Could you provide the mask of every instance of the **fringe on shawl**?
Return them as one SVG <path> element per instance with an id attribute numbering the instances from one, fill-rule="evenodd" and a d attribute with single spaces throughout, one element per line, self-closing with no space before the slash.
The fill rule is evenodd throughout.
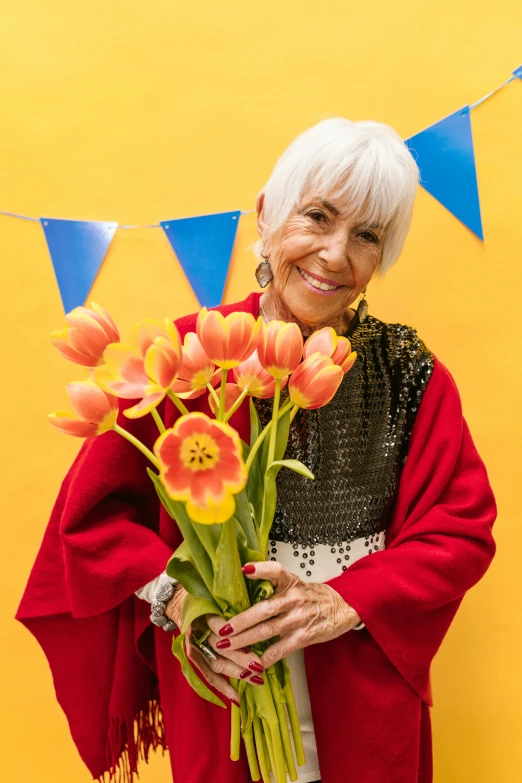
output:
<path id="1" fill-rule="evenodd" d="M 95 781 L 99 783 L 133 783 L 138 772 L 138 764 L 141 759 L 147 764 L 150 750 L 162 749 L 162 756 L 167 748 L 167 744 L 162 710 L 157 694 L 148 701 L 148 706 L 135 715 L 131 722 L 110 716 L 106 750 L 107 768 Z"/>

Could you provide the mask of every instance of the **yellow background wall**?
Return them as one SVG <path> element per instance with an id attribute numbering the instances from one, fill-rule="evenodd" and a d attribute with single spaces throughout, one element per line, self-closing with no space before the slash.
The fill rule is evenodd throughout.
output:
<path id="1" fill-rule="evenodd" d="M 85 2 L 21 0 L 2 4 L 0 35 L 0 110 L 1 144 L 0 208 L 32 215 L 139 223 L 233 209 L 250 209 L 277 156 L 297 133 L 325 116 L 386 121 L 406 138 L 498 86 L 520 62 L 521 14 L 516 0 L 477 4 L 476 0 L 401 3 L 292 0 L 201 0 L 197 3 L 172 0 L 92 0 Z M 522 84 L 517 80 L 472 112 L 485 238 L 483 244 L 420 188 L 413 225 L 401 260 L 384 281 L 369 288 L 370 311 L 379 318 L 411 324 L 454 374 L 462 395 L 465 413 L 499 500 L 498 555 L 488 575 L 466 599 L 434 665 L 434 730 L 436 783 L 516 783 L 522 766 L 522 703 L 520 603 L 522 580 L 520 444 L 521 438 L 520 285 L 522 281 L 521 159 L 520 154 Z M 46 661 L 32 637 L 12 619 L 61 481 L 80 444 L 51 430 L 45 415 L 66 403 L 64 384 L 80 376 L 51 349 L 47 334 L 62 323 L 61 303 L 40 225 L 0 217 L 2 244 L 2 515 L 1 616 L 2 698 L 0 714 L 0 777 L 7 783 L 86 783 L 91 778 L 79 760 L 54 693 Z M 180 316 L 198 305 L 161 230 L 118 231 L 93 289 L 93 297 L 109 310 L 126 335 L 132 322 L 144 316 Z M 234 302 L 254 287 L 254 259 L 247 247 L 255 238 L 255 218 L 252 214 L 241 218 L 225 299 Z M 167 757 L 155 756 L 141 774 L 142 783 L 166 783 L 170 774 Z"/>

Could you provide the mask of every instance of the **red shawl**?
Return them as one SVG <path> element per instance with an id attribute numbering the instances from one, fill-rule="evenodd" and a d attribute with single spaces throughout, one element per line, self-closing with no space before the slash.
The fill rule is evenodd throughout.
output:
<path id="1" fill-rule="evenodd" d="M 245 761 L 231 762 L 228 757 L 229 713 L 200 699 L 191 691 L 170 651 L 171 636 L 149 624 L 149 605 L 133 593 L 164 570 L 167 560 L 180 541 L 178 529 L 160 506 L 145 470 L 146 458 L 124 439 L 112 432 L 85 441 L 63 482 L 16 617 L 35 635 L 49 661 L 58 700 L 65 713 L 78 751 L 95 779 L 121 770 L 124 780 L 132 781 L 140 757 L 146 759 L 150 747 L 169 747 L 175 783 L 246 783 L 249 779 Z M 417 413 L 387 537 L 387 549 L 354 564 L 329 583 L 359 612 L 367 628 L 306 649 L 305 658 L 323 783 L 431 783 L 430 665 L 466 592 L 485 574 L 496 548 L 490 531 L 496 516 L 496 506 L 485 469 L 464 420 L 458 391 L 448 370 L 435 358 L 434 368 Z M 119 423 L 151 447 L 158 434 L 151 416 L 131 423 L 120 411 Z M 244 302 L 220 308 L 223 313 L 242 309 L 258 316 L 259 294 L 251 294 Z M 248 409 L 242 405 L 231 421 L 245 439 L 248 432 Z M 168 428 L 177 414 L 169 400 L 159 410 Z M 195 315 L 177 321 L 181 333 L 195 329 Z M 191 406 L 208 412 L 205 394 Z"/>

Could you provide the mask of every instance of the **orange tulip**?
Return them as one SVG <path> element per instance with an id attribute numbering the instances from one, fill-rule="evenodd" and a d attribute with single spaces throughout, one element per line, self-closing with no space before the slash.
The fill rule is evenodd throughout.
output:
<path id="1" fill-rule="evenodd" d="M 108 346 L 104 352 L 105 364 L 94 369 L 94 380 L 102 389 L 115 396 L 127 399 L 141 399 L 138 404 L 124 411 L 124 415 L 129 418 L 139 418 L 151 412 L 164 398 L 169 388 L 176 377 L 181 363 L 181 342 L 177 328 L 167 317 L 163 323 L 150 319 L 145 320 L 137 324 L 132 331 L 132 345 L 114 344 Z"/>
<path id="2" fill-rule="evenodd" d="M 216 367 L 206 354 L 196 333 L 188 332 L 185 337 L 182 352 L 182 358 L 177 377 L 171 386 L 173 392 L 182 399 L 192 399 L 200 396 L 205 393 L 208 382 L 214 385 L 219 382 L 221 374 L 220 370 L 216 371 Z"/>
<path id="3" fill-rule="evenodd" d="M 244 361 L 239 365 L 233 369 L 233 374 L 236 384 L 242 389 L 248 389 L 248 395 L 259 398 L 270 398 L 274 396 L 275 386 L 275 378 L 260 364 L 257 349 Z M 281 389 L 285 387 L 287 380 L 287 376 L 282 379 Z"/>
<path id="4" fill-rule="evenodd" d="M 332 327 L 326 327 L 313 333 L 305 342 L 303 354 L 305 358 L 316 352 L 320 353 L 331 358 L 333 362 L 341 368 L 345 374 L 350 370 L 356 359 L 357 353 L 351 350 L 351 344 L 349 339 L 338 335 Z"/>
<path id="5" fill-rule="evenodd" d="M 202 346 L 210 360 L 219 367 L 223 369 L 230 369 L 238 365 L 252 353 L 256 346 L 261 325 L 261 320 L 256 321 L 252 314 L 243 312 L 233 312 L 225 317 L 217 310 L 208 310 L 204 307 L 198 314 L 196 330 Z"/>
<path id="6" fill-rule="evenodd" d="M 303 340 L 301 332 L 297 324 L 274 320 L 267 324 L 263 324 L 257 350 L 260 363 L 274 378 L 281 379 L 293 372 L 301 361 L 303 349 Z"/>
<path id="7" fill-rule="evenodd" d="M 52 424 L 63 433 L 84 438 L 98 435 L 113 429 L 117 420 L 118 410 L 118 402 L 116 397 L 107 394 L 94 383 L 90 381 L 84 381 L 67 384 L 67 391 L 73 412 L 60 411 L 50 414 L 49 418 Z"/>
<path id="8" fill-rule="evenodd" d="M 242 389 L 237 385 L 233 383 L 226 383 L 224 411 L 226 415 L 242 394 Z M 217 415 L 218 406 L 213 394 L 209 394 L 208 400 L 210 409 L 211 409 L 214 415 Z"/>
<path id="9" fill-rule="evenodd" d="M 76 307 L 66 315 L 63 329 L 51 332 L 50 340 L 64 358 L 77 364 L 88 367 L 95 367 L 102 363 L 103 352 L 110 343 L 119 342 L 119 335 L 117 327 L 104 308 L 91 301 L 91 307 Z"/>
<path id="10" fill-rule="evenodd" d="M 344 376 L 341 368 L 333 363 L 330 358 L 316 352 L 306 358 L 291 376 L 288 384 L 290 397 L 293 403 L 301 408 L 314 409 L 326 405 L 334 396 Z"/>
<path id="11" fill-rule="evenodd" d="M 235 513 L 235 502 L 233 495 L 241 491 L 246 484 L 247 474 L 242 457 L 241 441 L 236 431 L 227 424 L 215 421 L 202 413 L 196 412 L 180 417 L 171 429 L 166 430 L 156 441 L 154 452 L 160 463 L 160 475 L 167 494 L 173 499 L 185 501 L 188 515 L 196 522 L 204 524 L 223 523 Z"/>

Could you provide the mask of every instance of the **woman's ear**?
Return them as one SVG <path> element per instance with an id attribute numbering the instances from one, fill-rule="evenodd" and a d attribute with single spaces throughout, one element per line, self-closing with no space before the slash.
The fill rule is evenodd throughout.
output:
<path id="1" fill-rule="evenodd" d="M 265 195 L 262 191 L 258 196 L 256 201 L 257 223 L 257 227 L 258 233 L 261 239 L 263 239 L 265 233 L 266 225 L 264 221 L 264 201 Z"/>

